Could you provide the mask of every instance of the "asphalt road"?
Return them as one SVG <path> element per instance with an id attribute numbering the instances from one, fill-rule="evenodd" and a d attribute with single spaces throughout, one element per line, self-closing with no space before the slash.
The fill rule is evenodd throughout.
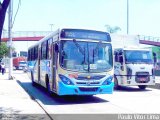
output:
<path id="1" fill-rule="evenodd" d="M 48 95 L 46 91 L 43 88 L 39 87 L 33 87 L 31 83 L 31 80 L 29 79 L 27 74 L 22 72 L 23 71 L 18 71 L 14 73 L 15 78 L 21 87 L 26 90 L 29 95 L 35 100 L 37 101 L 37 104 L 39 104 L 45 112 L 51 116 L 54 114 L 54 115 L 63 114 L 88 114 L 93 115 L 98 114 L 96 115 L 105 114 L 160 114 L 160 103 L 159 105 L 160 99 L 160 89 L 146 88 L 146 90 L 141 90 L 137 87 L 123 87 L 119 90 L 115 90 L 113 94 L 95 95 L 93 97 L 77 96 L 67 96 L 61 97 L 54 94 L 52 95 Z"/>

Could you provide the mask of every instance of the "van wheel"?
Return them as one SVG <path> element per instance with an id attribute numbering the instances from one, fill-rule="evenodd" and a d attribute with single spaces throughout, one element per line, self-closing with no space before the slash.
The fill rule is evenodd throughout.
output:
<path id="1" fill-rule="evenodd" d="M 145 85 L 140 85 L 138 86 L 141 90 L 145 90 L 147 86 Z"/>
<path id="2" fill-rule="evenodd" d="M 33 77 L 33 72 L 31 72 L 31 77 L 32 85 L 35 86 L 36 86 L 36 82 L 35 84 Z"/>
<path id="3" fill-rule="evenodd" d="M 118 85 L 118 81 L 116 77 L 114 75 L 114 89 L 118 89 L 117 90 L 121 87 Z"/>

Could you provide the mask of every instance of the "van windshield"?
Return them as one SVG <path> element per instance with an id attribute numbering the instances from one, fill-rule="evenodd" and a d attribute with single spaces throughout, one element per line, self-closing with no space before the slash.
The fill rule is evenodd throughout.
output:
<path id="1" fill-rule="evenodd" d="M 143 50 L 145 51 L 139 50 L 126 50 L 124 51 L 125 55 L 125 59 L 126 63 L 152 63 L 152 56 L 150 51 L 147 51 Z"/>

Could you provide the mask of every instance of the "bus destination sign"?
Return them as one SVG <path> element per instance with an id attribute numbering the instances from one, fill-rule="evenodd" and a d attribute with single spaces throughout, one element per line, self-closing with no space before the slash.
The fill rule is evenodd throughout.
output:
<path id="1" fill-rule="evenodd" d="M 101 40 L 105 41 L 110 42 L 111 40 L 109 33 L 105 32 L 96 31 L 92 30 L 75 29 L 63 29 L 61 32 L 61 33 L 60 37 L 62 38 L 66 38 L 81 39 L 88 39 L 97 40 Z"/>

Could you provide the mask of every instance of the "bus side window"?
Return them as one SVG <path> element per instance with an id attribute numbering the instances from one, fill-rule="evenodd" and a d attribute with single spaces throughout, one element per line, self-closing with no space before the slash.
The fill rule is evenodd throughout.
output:
<path id="1" fill-rule="evenodd" d="M 31 59 L 33 62 L 34 58 L 34 48 L 32 48 L 31 51 Z"/>
<path id="2" fill-rule="evenodd" d="M 48 48 L 47 52 L 48 50 L 47 59 L 51 59 L 51 54 L 52 46 L 51 48 L 52 44 L 52 38 L 48 40 Z"/>
<path id="3" fill-rule="evenodd" d="M 57 42 L 55 45 L 55 52 L 59 52 L 59 47 Z"/>
<path id="4" fill-rule="evenodd" d="M 47 59 L 47 54 L 48 54 L 47 50 L 48 46 L 48 41 L 44 41 L 41 45 L 41 59 L 43 60 Z"/>
<path id="5" fill-rule="evenodd" d="M 37 45 L 34 49 L 34 60 L 37 60 L 38 56 L 38 47 Z"/>
<path id="6" fill-rule="evenodd" d="M 27 61 L 31 61 L 31 48 L 30 50 L 29 48 L 28 53 Z"/>

